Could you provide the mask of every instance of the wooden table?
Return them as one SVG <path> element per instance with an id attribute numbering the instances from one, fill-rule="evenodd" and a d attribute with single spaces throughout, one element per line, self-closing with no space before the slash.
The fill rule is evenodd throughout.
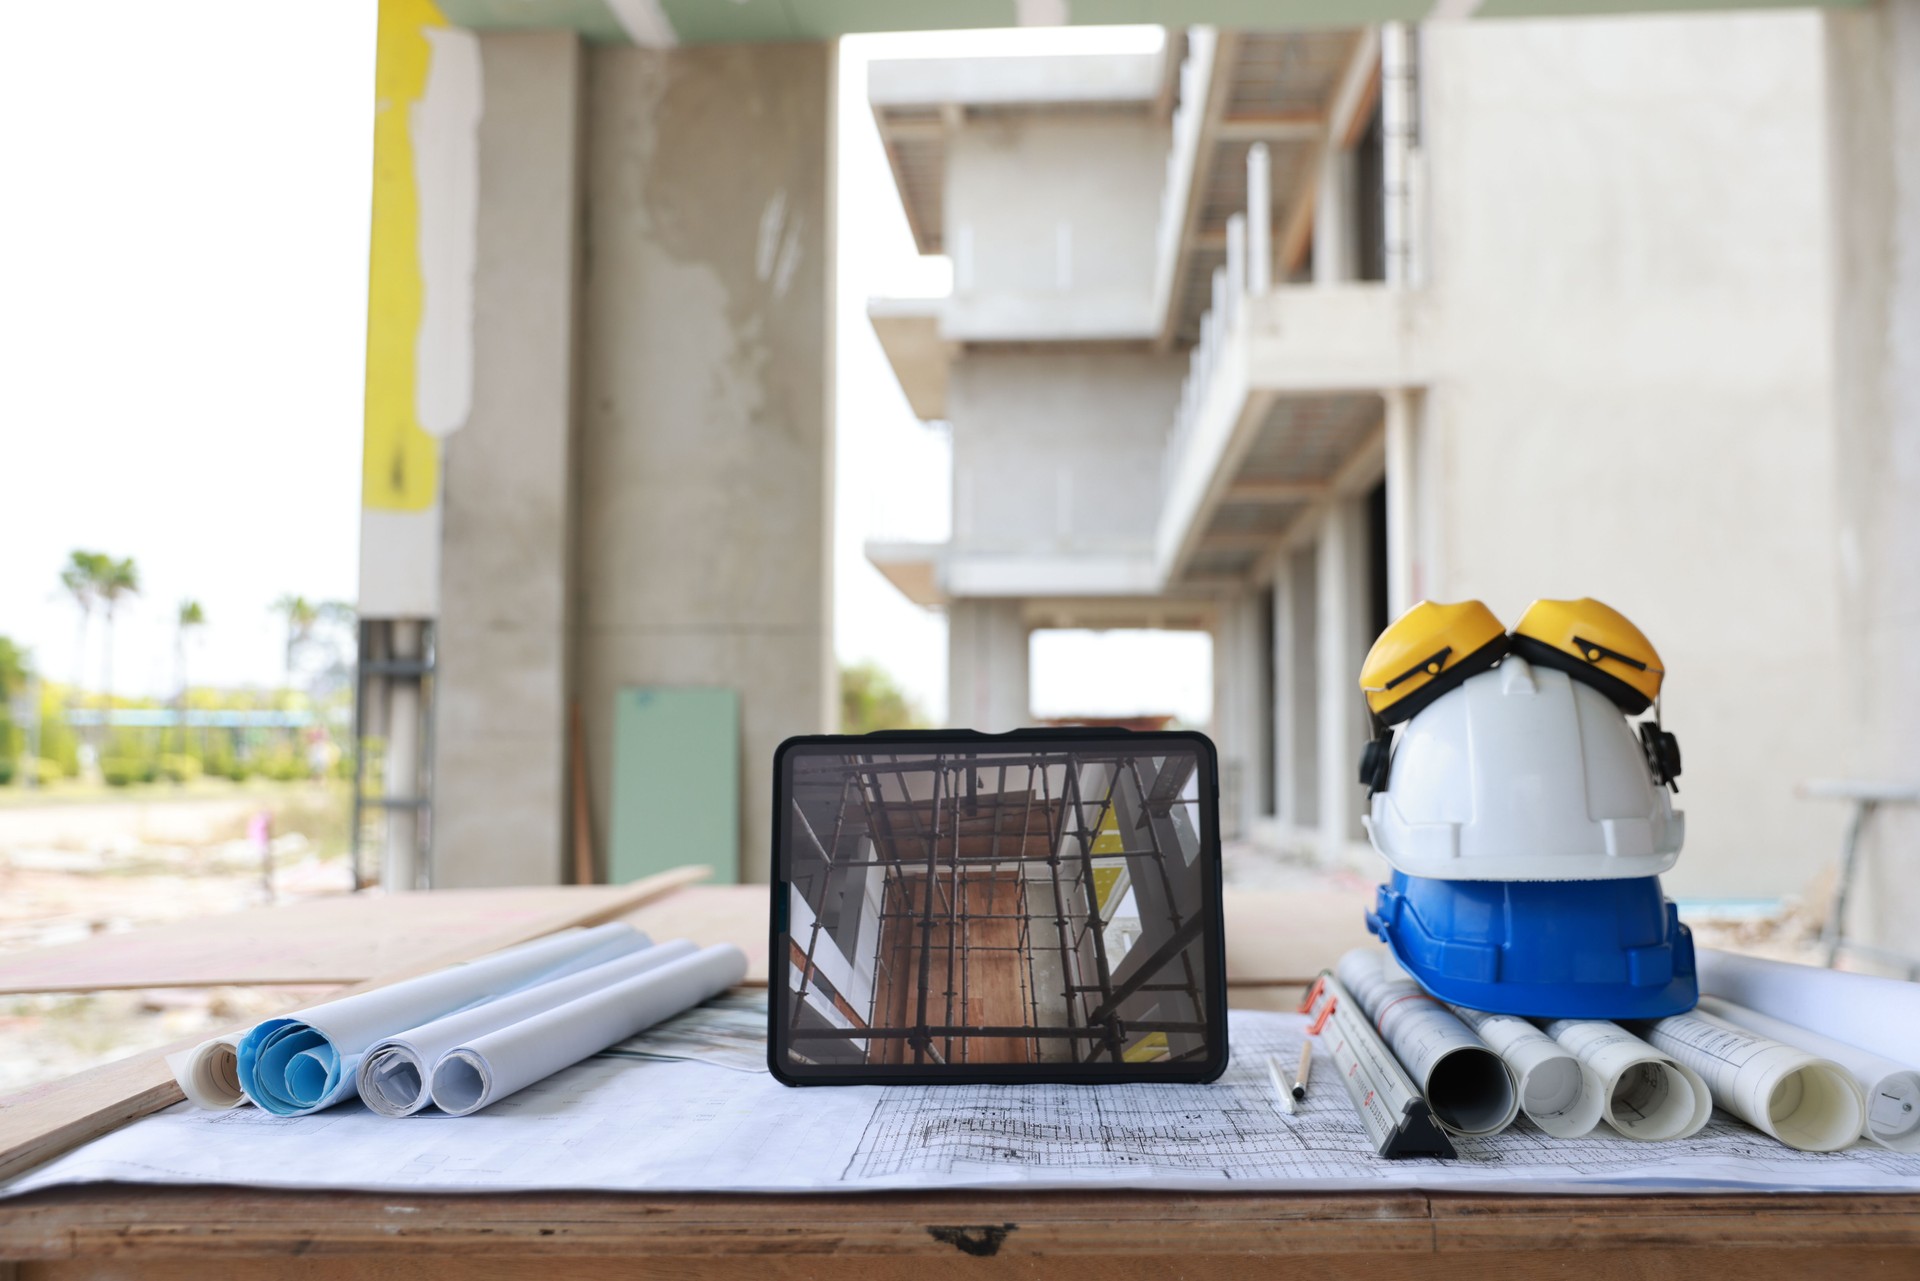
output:
<path id="1" fill-rule="evenodd" d="M 1397 1278 L 1621 1278 L 1739 1276 L 1745 1281 L 1823 1274 L 1855 1278 L 1920 1278 L 1920 1195 L 1528 1197 L 1387 1192 L 1349 1195 L 948 1192 L 767 1196 L 604 1194 L 410 1196 L 106 1185 L 49 1191 L 0 1203 L 0 1280 L 294 1276 L 339 1281 L 413 1277 L 507 1278 L 750 1277 L 763 1281 L 797 1278 L 1111 1278 L 1134 1275 L 1204 1279 L 1291 1275 L 1388 1281 Z M 1357 937 L 1359 907 L 1340 896 L 1236 895 L 1229 905 L 1230 975 L 1234 1004 L 1280 1007 L 1294 999 L 1301 981 Z M 759 981 L 765 981 L 764 889 L 686 885 L 684 877 L 626 900 L 602 890 L 577 891 L 579 918 L 625 917 L 656 934 L 750 945 Z M 72 1121 L 72 1085 L 0 1102 L 0 1143 Z M 554 928 L 551 904 L 504 928 L 497 901 L 471 900 L 488 945 L 513 929 Z M 246 954 L 182 956 L 177 938 L 168 951 L 178 965 L 245 982 Z M 165 1095 L 136 1060 L 96 1075 L 116 1091 L 140 1084 L 147 1104 Z M 99 981 L 95 962 L 77 953 L 31 969 L 42 990 L 55 970 Z M 299 958 L 263 957 L 255 972 L 301 972 Z M 435 904 L 436 931 L 454 930 L 452 906 Z M 429 962 L 422 954 L 391 957 L 401 973 Z"/>

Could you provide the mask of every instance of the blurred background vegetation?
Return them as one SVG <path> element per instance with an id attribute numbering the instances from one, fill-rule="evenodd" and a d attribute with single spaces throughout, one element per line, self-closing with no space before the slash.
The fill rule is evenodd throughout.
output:
<path id="1" fill-rule="evenodd" d="M 97 680 L 81 669 L 68 680 L 51 679 L 25 647 L 0 635 L 0 800 L 78 798 L 113 789 L 243 783 L 251 779 L 287 782 L 351 777 L 352 673 L 356 627 L 351 606 L 287 595 L 273 606 L 285 628 L 284 684 L 277 688 L 224 688 L 190 681 L 194 640 L 213 623 L 201 603 L 180 600 L 175 612 L 175 690 L 169 698 L 115 693 L 111 635 L 117 611 L 141 589 L 136 559 L 76 549 L 58 572 L 59 587 L 76 609 L 80 655 L 87 653 L 86 636 L 96 622 L 106 631 Z"/>

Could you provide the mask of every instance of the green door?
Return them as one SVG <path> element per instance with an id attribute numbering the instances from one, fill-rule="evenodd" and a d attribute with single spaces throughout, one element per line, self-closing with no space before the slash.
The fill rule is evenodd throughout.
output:
<path id="1" fill-rule="evenodd" d="M 612 826 L 608 876 L 611 883 L 626 883 L 676 866 L 700 864 L 713 868 L 713 883 L 739 882 L 740 746 L 738 693 L 735 689 L 711 687 L 640 687 L 624 689 L 617 696 L 614 754 Z"/>

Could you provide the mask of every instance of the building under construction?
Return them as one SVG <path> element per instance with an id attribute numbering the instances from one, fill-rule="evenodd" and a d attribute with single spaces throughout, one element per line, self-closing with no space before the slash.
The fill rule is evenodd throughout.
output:
<path id="1" fill-rule="evenodd" d="M 1205 878 L 1216 873 L 1202 862 L 1199 762 L 1190 750 L 1154 753 L 1118 746 L 1079 750 L 1017 750 L 902 755 L 795 752 L 783 840 L 790 893 L 789 1017 L 795 1057 L 822 1064 L 1065 1063 L 1183 1061 L 1206 1057 Z"/>

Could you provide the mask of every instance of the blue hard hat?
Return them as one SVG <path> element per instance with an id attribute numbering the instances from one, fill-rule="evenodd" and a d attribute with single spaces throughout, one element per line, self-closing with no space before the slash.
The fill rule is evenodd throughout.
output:
<path id="1" fill-rule="evenodd" d="M 1439 1000 L 1482 1011 L 1541 1018 L 1654 1019 L 1692 1010 L 1698 997 L 1692 938 L 1655 876 L 1606 880 L 1554 881 L 1452 881 L 1395 874 L 1389 884 L 1379 886 L 1376 907 L 1366 915 L 1367 928 L 1388 945 L 1401 966 Z"/>

